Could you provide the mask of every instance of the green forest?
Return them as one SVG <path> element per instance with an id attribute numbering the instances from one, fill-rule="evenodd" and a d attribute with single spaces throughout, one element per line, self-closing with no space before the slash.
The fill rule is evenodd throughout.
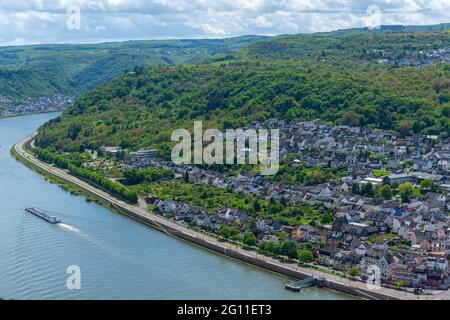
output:
<path id="1" fill-rule="evenodd" d="M 75 151 L 85 148 L 97 149 L 102 145 L 119 145 L 125 148 L 154 147 L 162 151 L 168 151 L 171 131 L 176 127 L 192 128 L 194 119 L 203 119 L 212 127 L 243 127 L 254 121 L 261 121 L 275 117 L 289 121 L 318 119 L 330 123 L 367 126 L 398 131 L 403 135 L 414 133 L 445 135 L 450 134 L 449 109 L 450 65 L 438 65 L 425 68 L 400 68 L 392 70 L 367 71 L 354 69 L 345 70 L 328 64 L 314 62 L 280 61 L 275 62 L 257 61 L 238 61 L 219 64 L 206 63 L 190 66 L 152 67 L 148 69 L 139 69 L 132 74 L 126 75 L 83 96 L 59 118 L 46 124 L 40 131 L 37 141 L 41 147 L 51 146 L 58 150 Z"/>
<path id="2" fill-rule="evenodd" d="M 57 93 L 75 97 L 113 79 L 136 66 L 190 64 L 212 59 L 219 60 L 226 58 L 242 48 L 264 37 L 248 36 L 228 39 L 206 40 L 177 40 L 133 41 L 110 43 L 75 45 L 40 45 L 16 47 L 0 47 L 0 95 L 18 103 L 30 98 L 53 95 Z"/>
<path id="3" fill-rule="evenodd" d="M 438 63 L 416 67 L 410 67 L 380 64 L 377 59 L 380 52 L 395 59 L 420 55 L 420 51 L 447 48 L 450 43 L 450 31 L 426 32 L 422 30 L 415 32 L 340 32 L 308 35 L 282 36 L 245 44 L 240 51 L 220 59 L 182 65 L 137 66 L 118 78 L 83 95 L 58 118 L 41 127 L 37 140 L 39 146 L 57 151 L 76 152 L 88 149 L 98 150 L 102 146 L 120 146 L 126 149 L 155 148 L 164 156 L 170 155 L 171 146 L 170 137 L 174 128 L 193 128 L 193 120 L 204 120 L 207 127 L 226 128 L 238 128 L 248 126 L 251 122 L 277 118 L 292 122 L 300 120 L 316 120 L 329 123 L 371 127 L 394 131 L 401 135 L 430 134 L 446 137 L 450 134 L 450 64 Z"/>
<path id="4" fill-rule="evenodd" d="M 445 31 L 441 32 L 432 32 L 426 33 L 422 32 L 386 33 L 379 34 L 361 33 L 350 34 L 343 36 L 337 36 L 335 33 L 327 34 L 298 35 L 281 37 L 270 40 L 257 42 L 242 50 L 242 52 L 254 58 L 261 59 L 291 59 L 295 60 L 302 59 L 324 60 L 342 65 L 354 65 L 377 60 L 381 57 L 383 52 L 388 53 L 392 53 L 394 58 L 398 59 L 407 55 L 411 52 L 427 50 L 431 50 L 448 47 L 450 36 L 448 32 Z"/>

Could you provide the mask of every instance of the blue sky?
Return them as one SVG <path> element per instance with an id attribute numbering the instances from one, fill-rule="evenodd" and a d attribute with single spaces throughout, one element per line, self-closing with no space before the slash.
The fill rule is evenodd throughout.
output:
<path id="1" fill-rule="evenodd" d="M 0 45 L 47 43 L 70 43 L 141 39 L 193 38 L 219 38 L 251 34 L 270 35 L 328 31 L 346 28 L 371 26 L 375 23 L 388 24 L 420 25 L 450 22 L 450 0 L 19 0 L 0 0 Z M 81 15 L 79 20 L 76 14 L 79 10 Z"/>

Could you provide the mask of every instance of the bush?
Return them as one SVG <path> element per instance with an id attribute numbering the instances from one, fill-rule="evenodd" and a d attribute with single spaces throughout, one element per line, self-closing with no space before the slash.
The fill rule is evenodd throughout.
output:
<path id="1" fill-rule="evenodd" d="M 351 277 L 355 277 L 359 275 L 359 269 L 355 267 L 354 267 L 349 270 L 349 274 Z"/>
<path id="2" fill-rule="evenodd" d="M 280 251 L 280 255 L 286 256 L 290 258 L 291 259 L 296 259 L 298 258 L 298 254 L 297 247 L 296 243 L 295 243 L 291 241 L 286 241 L 281 244 Z"/>
<path id="3" fill-rule="evenodd" d="M 298 254 L 298 258 L 300 262 L 305 263 L 310 263 L 314 261 L 314 257 L 312 252 L 308 250 L 300 250 Z"/>
<path id="4" fill-rule="evenodd" d="M 248 246 L 255 246 L 257 241 L 256 236 L 251 232 L 246 232 L 243 237 L 243 243 Z"/>
<path id="5" fill-rule="evenodd" d="M 165 168 L 149 168 L 145 170 L 136 170 L 138 169 L 127 170 L 124 174 L 127 184 L 131 185 L 135 185 L 140 184 L 145 181 L 152 182 L 175 178 L 172 170 Z"/>
<path id="6" fill-rule="evenodd" d="M 74 175 L 81 177 L 93 182 L 108 191 L 123 198 L 124 199 L 132 203 L 138 203 L 138 196 L 137 192 L 131 190 L 125 187 L 118 183 L 114 182 L 107 178 L 106 178 L 98 173 L 88 169 L 78 167 L 73 165 L 69 165 L 69 172 Z"/>

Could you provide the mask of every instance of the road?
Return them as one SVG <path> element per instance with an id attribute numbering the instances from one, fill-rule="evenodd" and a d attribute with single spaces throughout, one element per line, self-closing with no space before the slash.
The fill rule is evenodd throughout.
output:
<path id="1" fill-rule="evenodd" d="M 267 269 L 275 270 L 286 275 L 294 275 L 299 278 L 303 278 L 308 276 L 325 277 L 327 282 L 335 284 L 333 287 L 345 288 L 352 288 L 353 292 L 361 297 L 369 299 L 375 299 L 374 294 L 379 298 L 402 300 L 424 300 L 429 299 L 450 300 L 450 296 L 449 291 L 443 292 L 438 292 L 431 296 L 420 296 L 388 288 L 383 287 L 376 290 L 370 290 L 365 282 L 354 281 L 319 271 L 300 267 L 294 264 L 283 263 L 277 260 L 264 256 L 253 251 L 248 251 L 234 245 L 225 242 L 221 242 L 210 236 L 190 229 L 173 221 L 148 212 L 142 207 L 136 207 L 114 197 L 106 192 L 91 185 L 86 182 L 71 175 L 67 172 L 63 170 L 47 164 L 41 161 L 26 151 L 24 146 L 32 139 L 34 135 L 25 138 L 18 142 L 14 147 L 15 151 L 23 158 L 45 171 L 64 180 L 68 181 L 108 202 L 120 211 L 128 211 L 148 222 L 159 227 L 159 228 L 167 233 L 195 243 L 203 243 L 203 246 L 215 251 L 229 255 L 258 266 L 264 265 Z"/>

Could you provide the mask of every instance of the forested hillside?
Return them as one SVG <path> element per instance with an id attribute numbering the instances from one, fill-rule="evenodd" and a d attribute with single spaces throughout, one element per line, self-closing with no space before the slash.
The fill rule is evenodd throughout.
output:
<path id="1" fill-rule="evenodd" d="M 0 95 L 16 102 L 21 102 L 29 98 L 62 94 L 72 96 L 85 92 L 111 80 L 136 66 L 187 64 L 198 62 L 213 58 L 222 59 L 262 37 L 250 36 L 219 40 L 177 40 L 155 41 L 135 41 L 86 45 L 44 45 L 20 47 L 6 47 L 0 48 Z"/>
<path id="2" fill-rule="evenodd" d="M 58 93 L 68 96 L 74 96 L 79 93 L 79 92 L 73 80 L 53 71 L 41 71 L 36 69 L 2 70 L 0 68 L 0 95 L 14 102 L 21 102 L 28 98 L 33 98 L 45 96 L 51 96 Z"/>
<path id="3" fill-rule="evenodd" d="M 370 70 L 344 69 L 325 63 L 306 61 L 281 61 L 275 62 L 252 62 L 246 61 L 217 64 L 211 63 L 191 66 L 155 67 L 144 70 L 139 69 L 83 96 L 58 119 L 49 123 L 41 130 L 38 141 L 41 146 L 54 146 L 58 149 L 69 151 L 85 147 L 97 148 L 103 145 L 120 145 L 126 148 L 148 147 L 167 148 L 171 131 L 178 126 L 192 128 L 192 119 L 206 119 L 210 125 L 220 127 L 242 127 L 253 121 L 276 117 L 292 121 L 296 119 L 309 120 L 319 119 L 323 121 L 354 125 L 367 125 L 385 129 L 393 129 L 403 133 L 450 134 L 449 108 L 450 66 L 444 64 L 422 68 L 401 68 L 390 70 Z"/>
<path id="4" fill-rule="evenodd" d="M 266 41 L 261 41 L 254 44 L 243 50 L 248 55 L 253 58 L 262 59 L 312 59 L 341 65 L 368 62 L 378 62 L 378 59 L 386 57 L 399 61 L 403 58 L 411 56 L 418 58 L 421 51 L 430 52 L 433 50 L 450 47 L 450 32 L 443 31 L 426 33 L 421 32 L 411 33 L 407 32 L 403 33 L 350 33 L 344 36 L 338 33 L 304 35 L 300 35 L 281 37 Z"/>
<path id="5" fill-rule="evenodd" d="M 58 119 L 47 124 L 41 129 L 37 142 L 44 147 L 50 146 L 60 150 L 73 151 L 86 148 L 98 149 L 102 145 L 119 145 L 125 148 L 154 147 L 166 153 L 170 150 L 170 134 L 175 127 L 192 128 L 194 118 L 208 121 L 208 125 L 221 128 L 246 126 L 253 121 L 261 121 L 271 118 L 285 119 L 290 122 L 297 120 L 319 120 L 324 122 L 357 126 L 367 126 L 396 131 L 403 135 L 416 133 L 446 136 L 450 133 L 450 53 L 450 33 L 446 31 L 433 32 L 379 33 L 364 32 L 343 34 L 323 34 L 282 37 L 261 41 L 242 49 L 239 53 L 218 60 L 183 66 L 156 66 L 148 68 L 137 68 L 125 75 L 84 95 Z"/>

